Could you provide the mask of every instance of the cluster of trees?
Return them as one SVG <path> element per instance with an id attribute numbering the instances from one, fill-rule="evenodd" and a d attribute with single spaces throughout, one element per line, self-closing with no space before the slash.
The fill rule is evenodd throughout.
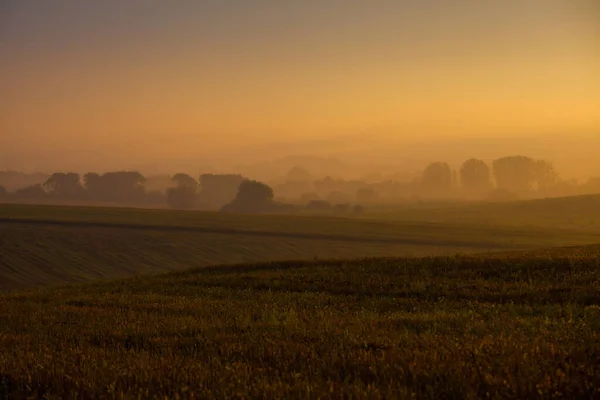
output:
<path id="1" fill-rule="evenodd" d="M 20 200 L 27 199 L 37 201 L 47 199 L 109 203 L 137 206 L 168 206 L 175 209 L 219 210 L 229 212 L 257 212 L 288 211 L 293 209 L 292 203 L 313 210 L 348 211 L 363 212 L 363 205 L 439 198 L 471 198 L 501 200 L 513 200 L 524 198 L 600 193 L 600 178 L 593 178 L 584 184 L 562 181 L 551 163 L 523 156 L 510 156 L 497 159 L 489 165 L 482 160 L 473 158 L 465 161 L 458 169 L 454 169 L 446 162 L 433 162 L 426 167 L 418 179 L 402 182 L 389 180 L 375 183 L 331 178 L 313 179 L 310 173 L 301 167 L 292 168 L 286 176 L 286 181 L 278 183 L 272 187 L 264 183 L 250 180 L 239 174 L 203 174 L 196 178 L 183 172 L 170 176 L 158 176 L 147 178 L 137 171 L 120 171 L 101 174 L 91 172 L 81 176 L 76 173 L 55 173 L 51 175 L 34 174 L 30 175 L 9 171 L 0 173 L 0 199 Z"/>
<path id="2" fill-rule="evenodd" d="M 275 202 L 273 189 L 264 183 L 258 181 L 246 179 L 239 175 L 219 175 L 207 174 L 201 175 L 199 181 L 187 174 L 180 173 L 173 176 L 172 180 L 175 186 L 167 190 L 167 201 L 170 207 L 176 209 L 218 209 L 224 212 L 249 213 L 265 213 L 279 211 L 291 211 L 293 206 Z"/>
<path id="3" fill-rule="evenodd" d="M 235 198 L 229 203 L 222 207 L 221 211 L 228 212 L 257 213 L 264 213 L 276 211 L 284 206 L 275 202 L 274 197 L 273 189 L 267 185 L 261 182 L 248 180 L 244 180 L 240 185 Z"/>
<path id="4" fill-rule="evenodd" d="M 509 156 L 494 160 L 491 167 L 481 160 L 473 158 L 466 161 L 462 164 L 459 171 L 452 170 L 447 163 L 440 162 L 432 163 L 424 170 L 422 181 L 425 191 L 431 193 L 443 193 L 458 188 L 463 190 L 465 194 L 472 194 L 477 195 L 486 194 L 495 189 L 495 193 L 503 193 L 528 197 L 539 195 L 548 195 L 556 186 L 559 181 L 559 176 L 552 164 L 544 160 L 537 160 L 524 156 Z"/>
<path id="5" fill-rule="evenodd" d="M 235 174 L 226 174 L 222 175 L 206 174 L 200 175 L 198 180 L 187 174 L 179 173 L 173 176 L 172 181 L 174 186 L 166 190 L 167 204 L 172 208 L 179 209 L 201 209 L 216 210 L 220 209 L 234 200 L 238 193 L 240 186 L 245 180 L 243 176 Z"/>
<path id="6" fill-rule="evenodd" d="M 91 173 L 86 174 L 82 177 L 77 173 L 65 173 L 59 172 L 51 175 L 43 182 L 21 188 L 9 194 L 13 199 L 52 199 L 75 200 L 90 200 L 102 202 L 111 202 L 123 204 L 136 204 L 149 202 L 152 198 L 146 191 L 144 185 L 145 179 L 143 175 L 138 172 L 111 172 L 103 174 Z"/>
<path id="7" fill-rule="evenodd" d="M 166 191 L 154 190 L 147 191 L 145 184 L 147 180 L 141 173 L 133 171 L 122 171 L 100 174 L 92 172 L 81 176 L 76 173 L 54 173 L 43 182 L 21 188 L 11 193 L 4 186 L 0 186 L 0 198 L 41 200 L 48 199 L 76 201 L 89 201 L 130 205 L 150 205 L 167 204 L 174 209 L 196 209 L 259 213 L 286 209 L 285 205 L 275 202 L 272 188 L 263 183 L 246 179 L 242 175 L 228 174 L 219 175 L 211 174 L 202 174 L 198 180 L 188 174 L 180 173 L 174 175 L 170 180 L 170 186 Z"/>
<path id="8" fill-rule="evenodd" d="M 445 198 L 458 198 L 504 200 L 515 200 L 521 198 L 561 196 L 594 193 L 600 193 L 600 178 L 590 179 L 587 183 L 580 185 L 575 182 L 561 180 L 553 165 L 545 160 L 538 160 L 524 156 L 509 156 L 496 159 L 489 165 L 482 160 L 474 158 L 465 161 L 458 169 L 453 169 L 447 162 L 434 162 L 426 166 L 420 177 L 409 181 L 401 182 L 389 180 L 376 183 L 368 183 L 357 180 L 348 180 L 327 178 L 319 180 L 288 180 L 275 186 L 275 193 L 288 199 L 295 198 L 304 203 L 317 200 L 338 203 L 355 201 L 362 204 L 407 200 Z M 295 177 L 306 176 L 298 171 L 294 171 Z"/>

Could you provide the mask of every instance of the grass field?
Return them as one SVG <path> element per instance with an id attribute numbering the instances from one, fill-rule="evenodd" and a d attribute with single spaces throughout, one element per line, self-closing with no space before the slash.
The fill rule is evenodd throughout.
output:
<path id="1" fill-rule="evenodd" d="M 600 398 L 600 244 L 600 227 L 594 224 L 593 204 L 587 214 L 562 212 L 544 202 L 462 206 L 392 215 L 345 218 L 306 216 L 252 216 L 158 210 L 18 205 L 0 205 L 0 329 L 0 398 L 414 398 Z M 520 216 L 521 208 L 539 207 L 538 212 Z"/>
<path id="2" fill-rule="evenodd" d="M 157 276 L 131 278 L 119 281 L 14 292 L 0 296 L 0 398 L 74 398 L 76 394 L 81 398 L 432 398 L 600 398 L 600 248 L 592 246 L 523 253 L 338 261 L 277 262 L 261 264 L 200 268 Z"/>
<path id="3" fill-rule="evenodd" d="M 596 227 L 556 228 L 448 222 L 414 221 L 409 222 L 394 220 L 272 215 L 266 216 L 112 208 L 11 205 L 0 205 L 0 291 L 43 285 L 120 278 L 210 265 L 281 260 L 345 259 L 380 256 L 413 256 L 527 249 L 567 245 L 600 243 L 600 232 Z"/>

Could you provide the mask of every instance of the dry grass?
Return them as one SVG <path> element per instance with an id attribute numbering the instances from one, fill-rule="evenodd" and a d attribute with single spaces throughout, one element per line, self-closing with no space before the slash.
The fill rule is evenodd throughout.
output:
<path id="1" fill-rule="evenodd" d="M 543 252 L 433 258 L 367 259 L 351 261 L 276 263 L 215 267 L 105 283 L 11 293 L 0 296 L 0 397 L 89 398 L 411 398 L 600 398 L 600 291 L 599 247 L 586 247 Z"/>

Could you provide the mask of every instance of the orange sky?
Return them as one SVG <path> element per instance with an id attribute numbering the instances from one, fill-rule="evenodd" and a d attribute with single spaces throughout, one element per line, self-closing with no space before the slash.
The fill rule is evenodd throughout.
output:
<path id="1" fill-rule="evenodd" d="M 167 2 L 148 0 L 85 2 L 74 0 L 9 0 L 0 7 L 1 68 L 0 157 L 37 145 L 51 152 L 63 149 L 98 149 L 106 151 L 120 145 L 135 145 L 134 154 L 193 154 L 200 142 L 207 146 L 326 136 L 358 131 L 384 135 L 428 135 L 465 136 L 547 130 L 600 129 L 600 11 L 595 0 L 510 0 L 501 2 L 424 0 L 289 2 L 270 0 L 218 0 Z"/>

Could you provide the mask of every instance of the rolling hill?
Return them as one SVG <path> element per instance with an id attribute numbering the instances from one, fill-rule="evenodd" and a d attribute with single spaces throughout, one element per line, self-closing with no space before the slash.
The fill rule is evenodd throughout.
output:
<path id="1" fill-rule="evenodd" d="M 454 222 L 404 221 L 394 220 L 272 215 L 237 215 L 216 213 L 86 207 L 13 205 L 0 205 L 0 291 L 42 285 L 119 278 L 142 274 L 152 274 L 201 266 L 281 260 L 346 259 L 374 256 L 412 256 L 525 249 L 600 242 L 598 232 L 593 229 L 550 229 L 535 226 L 517 227 Z"/>

